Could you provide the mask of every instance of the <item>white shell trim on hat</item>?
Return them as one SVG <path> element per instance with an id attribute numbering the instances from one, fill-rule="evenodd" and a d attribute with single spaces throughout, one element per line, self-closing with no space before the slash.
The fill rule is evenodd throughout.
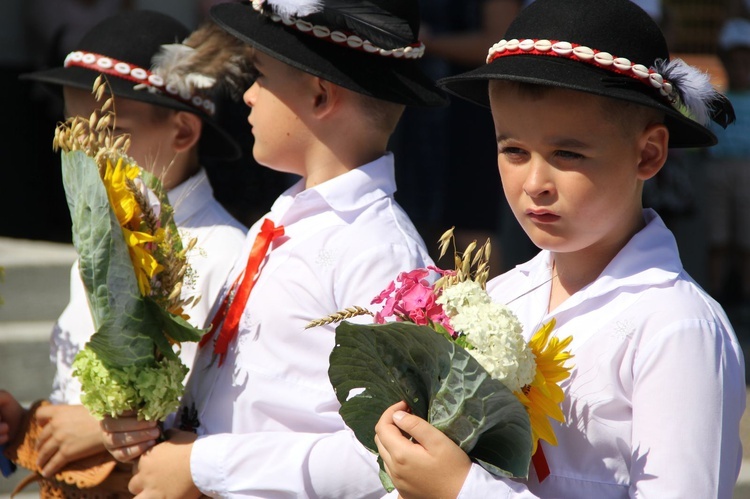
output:
<path id="1" fill-rule="evenodd" d="M 498 58 L 507 55 L 525 54 L 558 56 L 573 60 L 579 60 L 606 69 L 633 77 L 659 90 L 660 94 L 668 99 L 675 107 L 678 100 L 678 93 L 672 84 L 652 68 L 632 62 L 626 58 L 616 57 L 607 52 L 599 51 L 585 46 L 563 41 L 557 41 L 542 39 L 516 39 L 506 40 L 502 39 L 489 49 L 487 60 L 488 64 Z"/>
<path id="2" fill-rule="evenodd" d="M 270 13 L 268 17 L 273 21 L 282 23 L 286 26 L 292 27 L 304 33 L 308 33 L 320 39 L 328 39 L 340 45 L 344 45 L 350 48 L 362 50 L 368 53 L 377 54 L 382 56 L 409 59 L 419 59 L 425 54 L 425 45 L 421 42 L 410 46 L 393 49 L 383 49 L 366 40 L 354 34 L 348 35 L 341 31 L 333 30 L 323 25 L 316 25 L 293 16 L 283 16 L 276 13 Z M 265 0 L 252 0 L 252 8 L 258 12 L 262 13 L 264 9 Z"/>
<path id="3" fill-rule="evenodd" d="M 215 103 L 210 99 L 200 95 L 180 91 L 173 85 L 166 84 L 162 77 L 143 68 L 99 54 L 77 51 L 67 54 L 64 63 L 64 67 L 77 66 L 137 82 L 135 89 L 146 87 L 183 102 L 211 116 L 215 115 L 216 109 Z"/>

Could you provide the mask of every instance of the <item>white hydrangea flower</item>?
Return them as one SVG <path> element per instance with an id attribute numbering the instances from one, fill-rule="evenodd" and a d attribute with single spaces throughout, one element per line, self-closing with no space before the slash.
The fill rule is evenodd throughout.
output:
<path id="1" fill-rule="evenodd" d="M 455 331 L 463 333 L 475 348 L 468 351 L 492 377 L 500 381 L 513 392 L 520 391 L 523 387 L 533 381 L 536 369 L 535 357 L 522 334 L 522 326 L 512 311 L 503 305 L 492 302 L 490 297 L 480 285 L 472 281 L 464 281 L 444 290 L 442 296 L 438 299 L 451 319 L 451 324 Z"/>
<path id="2" fill-rule="evenodd" d="M 449 317 L 455 316 L 461 308 L 471 305 L 475 305 L 491 303 L 491 299 L 487 293 L 479 283 L 470 280 L 466 280 L 444 288 L 441 295 L 436 301 L 443 306 L 443 309 Z"/>

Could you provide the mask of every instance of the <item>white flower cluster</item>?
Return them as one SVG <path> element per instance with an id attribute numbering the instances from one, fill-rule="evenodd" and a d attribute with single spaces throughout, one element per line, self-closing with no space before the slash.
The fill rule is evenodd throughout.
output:
<path id="1" fill-rule="evenodd" d="M 455 331 L 464 334 L 474 348 L 468 351 L 493 378 L 498 380 L 515 393 L 533 381 L 536 369 L 535 357 L 522 334 L 522 326 L 514 314 L 504 305 L 494 303 L 481 285 L 473 281 L 467 280 L 443 289 L 443 293 L 437 300 L 451 319 L 451 324 Z"/>

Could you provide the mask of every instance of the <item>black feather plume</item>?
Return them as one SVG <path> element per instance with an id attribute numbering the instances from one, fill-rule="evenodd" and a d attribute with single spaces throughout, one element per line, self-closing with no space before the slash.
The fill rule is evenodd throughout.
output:
<path id="1" fill-rule="evenodd" d="M 711 115 L 711 119 L 716 123 L 725 128 L 736 121 L 736 117 L 735 112 L 731 103 L 727 97 L 721 94 L 719 94 L 712 104 Z"/>
<path id="2" fill-rule="evenodd" d="M 383 49 L 394 49 L 408 46 L 416 41 L 416 36 L 406 19 L 395 16 L 386 10 L 367 0 L 326 0 L 323 4 L 323 11 L 310 16 L 311 20 L 315 18 L 325 19 L 324 24 L 332 29 L 338 28 L 347 30 Z"/>

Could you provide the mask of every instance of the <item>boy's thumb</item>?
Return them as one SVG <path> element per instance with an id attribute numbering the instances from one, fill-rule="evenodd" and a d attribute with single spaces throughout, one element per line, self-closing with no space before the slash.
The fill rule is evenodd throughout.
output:
<path id="1" fill-rule="evenodd" d="M 419 417 L 404 411 L 396 411 L 393 415 L 394 424 L 418 442 L 422 444 L 429 443 L 431 432 L 435 430 L 427 421 Z"/>

